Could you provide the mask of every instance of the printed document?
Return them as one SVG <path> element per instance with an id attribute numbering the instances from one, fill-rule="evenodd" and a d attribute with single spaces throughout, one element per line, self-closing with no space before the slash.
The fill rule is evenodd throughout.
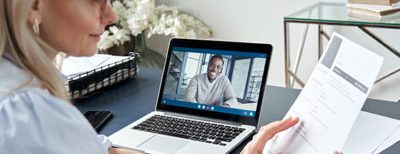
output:
<path id="1" fill-rule="evenodd" d="M 315 68 L 307 83 L 290 109 L 285 117 L 290 116 L 299 117 L 301 121 L 295 126 L 285 131 L 278 134 L 265 145 L 264 153 L 270 153 L 274 154 L 282 152 L 285 153 L 312 154 L 321 153 L 319 154 L 332 153 L 338 150 L 342 150 L 347 137 L 370 91 L 383 63 L 383 58 L 375 53 L 351 41 L 336 33 L 334 33 L 330 40 L 323 56 Z"/>

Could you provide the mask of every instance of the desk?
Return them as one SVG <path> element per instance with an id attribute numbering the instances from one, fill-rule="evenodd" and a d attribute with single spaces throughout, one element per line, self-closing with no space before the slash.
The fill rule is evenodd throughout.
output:
<path id="1" fill-rule="evenodd" d="M 109 110 L 114 113 L 114 117 L 104 126 L 100 132 L 101 134 L 110 135 L 120 129 L 150 112 L 155 110 L 155 102 L 156 102 L 161 75 L 161 71 L 157 69 L 151 69 L 141 68 L 136 79 L 125 82 L 124 83 L 105 90 L 87 99 L 76 102 L 76 106 L 83 112 L 90 110 Z M 271 86 L 267 86 L 266 93 L 264 100 L 265 105 L 262 107 L 262 111 L 260 125 L 264 125 L 276 120 L 282 119 L 296 98 L 300 91 L 293 89 Z M 371 99 L 368 99 L 363 109 L 363 110 L 395 118 L 400 120 L 400 104 L 390 102 Z M 397 143 L 397 145 L 393 146 L 385 151 L 384 153 L 400 153 L 400 143 Z M 248 139 L 236 148 L 232 153 L 239 153 L 244 146 L 250 139 L 249 137 Z"/>
<path id="2" fill-rule="evenodd" d="M 294 83 L 296 82 L 303 87 L 305 83 L 297 76 L 297 73 L 305 42 L 307 36 L 308 28 L 310 24 L 314 24 L 318 25 L 318 59 L 322 54 L 323 47 L 322 43 L 323 35 L 326 39 L 330 39 L 329 34 L 323 30 L 323 25 L 348 26 L 358 27 L 360 29 L 391 52 L 395 56 L 400 57 L 400 52 L 386 43 L 380 38 L 366 28 L 371 27 L 391 29 L 400 29 L 400 15 L 394 17 L 383 19 L 379 21 L 369 21 L 348 17 L 345 4 L 329 3 L 322 2 L 308 7 L 293 13 L 289 15 L 284 17 L 284 34 L 285 56 L 285 83 L 286 87 L 293 87 Z M 299 23 L 306 24 L 306 28 L 303 34 L 303 37 L 295 57 L 294 64 L 291 66 L 290 45 L 289 23 Z M 386 74 L 379 78 L 376 82 L 379 82 L 392 75 L 400 72 L 400 68 L 397 69 Z"/>

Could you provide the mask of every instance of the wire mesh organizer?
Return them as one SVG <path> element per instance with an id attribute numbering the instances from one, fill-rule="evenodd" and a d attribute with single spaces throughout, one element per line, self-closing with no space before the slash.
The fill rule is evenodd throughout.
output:
<path id="1" fill-rule="evenodd" d="M 138 71 L 137 64 L 137 58 L 139 55 L 135 53 L 130 53 L 127 58 L 95 69 L 72 77 L 67 79 L 66 86 L 69 96 L 70 100 L 73 101 L 80 99 L 85 98 L 103 89 L 129 79 L 135 79 Z"/>

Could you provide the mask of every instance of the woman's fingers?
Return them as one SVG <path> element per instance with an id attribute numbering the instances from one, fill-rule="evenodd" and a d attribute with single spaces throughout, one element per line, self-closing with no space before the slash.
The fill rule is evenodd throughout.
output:
<path id="1" fill-rule="evenodd" d="M 293 126 L 299 122 L 299 118 L 298 117 L 294 118 L 292 117 L 290 117 L 281 121 L 276 121 L 269 124 L 260 129 L 260 131 L 257 136 L 256 139 L 260 142 L 265 142 L 269 140 L 273 137 L 278 133 L 287 129 Z"/>
<path id="2" fill-rule="evenodd" d="M 260 129 L 259 133 L 254 136 L 252 141 L 248 143 L 242 151 L 241 154 L 255 154 L 262 153 L 263 150 L 267 141 L 269 140 L 278 133 L 287 129 L 293 126 L 299 122 L 299 118 L 294 118 L 290 117 L 281 121 L 276 121 L 269 124 L 260 128 Z"/>
<path id="3" fill-rule="evenodd" d="M 257 135 L 253 140 L 253 145 L 252 145 L 254 149 L 257 149 L 257 151 L 262 151 L 265 146 L 266 142 L 272 138 L 278 133 L 287 129 L 293 126 L 298 123 L 299 119 L 300 118 L 294 118 L 290 117 L 281 121 L 276 121 L 269 124 L 263 127 Z"/>
<path id="4" fill-rule="evenodd" d="M 334 154 L 344 154 L 340 151 L 335 151 Z"/>

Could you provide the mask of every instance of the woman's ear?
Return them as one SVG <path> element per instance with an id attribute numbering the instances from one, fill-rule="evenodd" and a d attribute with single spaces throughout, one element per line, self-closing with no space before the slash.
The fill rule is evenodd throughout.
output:
<path id="1" fill-rule="evenodd" d="M 34 0 L 34 2 L 31 7 L 28 13 L 28 21 L 31 25 L 40 24 L 42 21 L 41 13 L 40 12 L 42 8 L 41 6 L 42 6 L 43 1 L 41 0 Z"/>

